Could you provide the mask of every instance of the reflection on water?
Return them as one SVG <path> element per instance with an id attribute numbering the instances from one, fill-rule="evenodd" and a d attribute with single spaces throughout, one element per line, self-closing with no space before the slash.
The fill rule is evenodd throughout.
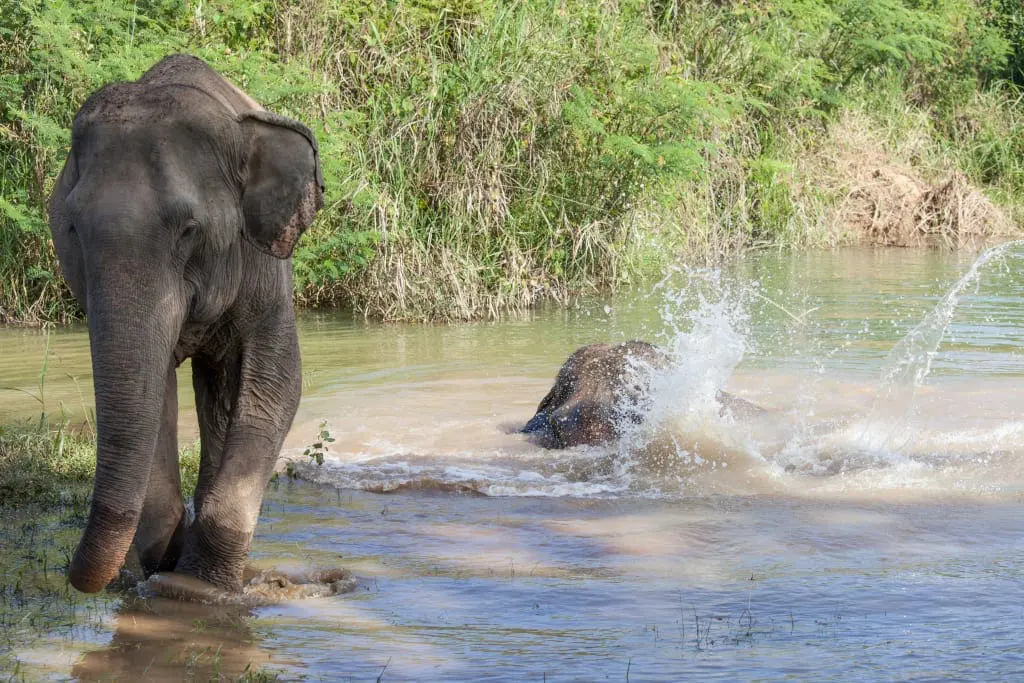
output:
<path id="1" fill-rule="evenodd" d="M 909 250 L 751 255 L 720 272 L 675 273 L 653 290 L 582 301 L 572 310 L 543 309 L 524 319 L 452 326 L 375 325 L 332 315 L 301 316 L 305 395 L 285 452 L 317 486 L 282 482 L 271 487 L 253 554 L 261 566 L 346 567 L 360 580 L 355 594 L 257 608 L 250 619 L 212 609 L 210 617 L 164 611 L 177 608 L 148 602 L 117 607 L 91 634 L 61 670 L 87 679 L 118 671 L 122 677 L 180 678 L 188 662 L 166 660 L 150 669 L 140 663 L 164 647 L 203 668 L 202 649 L 222 645 L 201 676 L 240 673 L 250 661 L 314 679 L 449 679 L 598 678 L 669 679 L 683 677 L 856 679 L 1002 677 L 1018 672 L 1024 542 L 1019 532 L 1022 494 L 1024 276 L 1016 247 L 1008 258 L 991 258 L 975 281 L 961 281 L 955 303 L 948 296 L 976 256 Z M 656 341 L 677 355 L 678 367 L 658 378 L 650 421 L 613 446 L 545 452 L 513 432 L 532 415 L 564 358 L 581 344 L 633 338 Z M 27 418 L 46 410 L 81 414 L 91 404 L 87 341 L 82 331 L 55 331 L 46 346 L 38 331 L 0 330 L 0 412 Z M 765 416 L 740 420 L 719 416 L 712 398 L 720 387 L 769 409 Z M 335 437 L 322 468 L 305 464 L 301 450 L 314 440 L 322 420 Z M 181 372 L 182 431 L 195 433 L 187 372 Z"/>
<path id="2" fill-rule="evenodd" d="M 456 680 L 623 679 L 629 661 L 632 680 L 676 680 L 691 674 L 728 680 L 774 678 L 784 671 L 803 679 L 862 680 L 919 675 L 991 678 L 1017 670 L 1021 609 L 1019 505 L 800 502 L 772 496 L 712 497 L 666 503 L 633 499 L 516 498 L 503 500 L 418 494 L 386 497 L 350 492 L 338 504 L 314 489 L 281 487 L 267 516 L 274 526 L 261 534 L 261 552 L 278 555 L 294 537 L 324 558 L 340 553 L 371 582 L 345 602 L 309 602 L 271 608 L 263 614 L 272 626 L 263 646 L 277 651 L 306 653 L 302 672 L 332 680 L 373 679 L 385 665 L 396 680 Z M 316 524 L 306 515 L 316 509 Z"/>
<path id="3" fill-rule="evenodd" d="M 111 627 L 113 635 L 105 647 L 87 652 L 76 661 L 71 669 L 71 676 L 84 681 L 116 680 L 131 681 L 151 680 L 162 681 L 181 680 L 185 677 L 198 681 L 219 680 L 221 676 L 231 680 L 249 670 L 258 670 L 271 661 L 271 655 L 260 648 L 253 630 L 253 616 L 243 608 L 235 606 L 212 606 L 161 599 L 128 601 L 115 611 Z"/>

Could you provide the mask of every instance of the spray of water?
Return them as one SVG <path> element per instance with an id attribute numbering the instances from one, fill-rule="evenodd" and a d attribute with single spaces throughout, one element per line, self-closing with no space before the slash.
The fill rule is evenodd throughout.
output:
<path id="1" fill-rule="evenodd" d="M 749 482 L 758 490 L 777 486 L 800 491 L 809 486 L 904 487 L 916 476 L 923 482 L 935 481 L 933 468 L 949 468 L 935 458 L 921 457 L 923 447 L 943 454 L 978 453 L 972 441 L 985 440 L 1004 450 L 1022 428 L 1016 422 L 1005 435 L 984 427 L 977 433 L 925 427 L 913 430 L 914 397 L 928 376 L 938 349 L 964 297 L 989 265 L 1024 243 L 1020 240 L 985 251 L 943 296 L 934 309 L 891 350 L 869 407 L 836 414 L 835 401 L 822 395 L 830 380 L 824 364 L 800 386 L 787 386 L 789 408 L 753 418 L 737 418 L 722 409 L 719 397 L 752 347 L 749 312 L 765 298 L 758 283 L 731 278 L 717 270 L 680 268 L 668 274 L 652 291 L 660 316 L 659 328 L 640 334 L 666 351 L 667 364 L 634 358 L 628 366 L 630 377 L 619 395 L 619 440 L 604 446 L 583 446 L 563 451 L 539 451 L 514 439 L 490 452 L 431 450 L 418 443 L 384 445 L 332 465 L 331 483 L 376 491 L 431 484 L 498 495 L 596 496 L 657 495 L 721 489 L 746 490 Z M 808 333 L 806 314 L 790 317 L 813 348 L 816 338 Z M 842 476 L 806 479 L 805 474 Z M 827 357 L 810 349 L 816 359 Z"/>
<path id="2" fill-rule="evenodd" d="M 619 396 L 620 432 L 622 436 L 616 445 L 616 477 L 633 480 L 641 473 L 682 476 L 695 470 L 728 466 L 727 452 L 751 450 L 734 429 L 729 415 L 722 414 L 718 396 L 747 351 L 747 330 L 749 319 L 745 303 L 756 285 L 737 289 L 717 270 L 680 269 L 673 272 L 654 288 L 653 295 L 661 297 L 660 314 L 665 327 L 655 338 L 670 358 L 664 367 L 652 367 L 642 359 L 630 359 L 629 373 L 634 377 L 627 385 L 647 387 L 641 404 L 636 401 L 637 391 Z"/>
<path id="3" fill-rule="evenodd" d="M 965 294 L 976 285 L 988 266 L 999 261 L 1024 241 L 1015 241 L 996 246 L 983 252 L 945 293 L 934 308 L 901 340 L 892 348 L 882 368 L 878 385 L 868 408 L 829 428 L 811 419 L 803 420 L 772 460 L 778 472 L 793 470 L 801 473 L 825 475 L 860 472 L 889 472 L 888 481 L 893 485 L 929 480 L 937 459 L 928 452 L 929 443 L 942 450 L 933 428 L 915 425 L 916 399 L 931 371 L 934 360 Z"/>
<path id="4" fill-rule="evenodd" d="M 638 470 L 651 465 L 641 455 L 655 447 L 661 454 L 669 443 L 675 473 L 684 476 L 697 468 L 728 466 L 738 453 L 746 455 L 748 464 L 768 464 L 778 475 L 794 470 L 805 473 L 827 474 L 894 467 L 905 472 L 931 469 L 915 455 L 928 436 L 913 429 L 914 399 L 930 373 L 935 356 L 964 297 L 990 266 L 1024 243 L 1018 240 L 985 250 L 943 296 L 935 307 L 889 353 L 869 410 L 834 423 L 817 418 L 811 388 L 796 393 L 808 397 L 794 408 L 799 414 L 777 415 L 773 419 L 788 435 L 776 446 L 723 414 L 716 398 L 748 351 L 749 303 L 761 296 L 757 283 L 730 283 L 717 271 L 681 270 L 684 284 L 670 287 L 668 278 L 654 289 L 662 296 L 661 316 L 666 328 L 659 340 L 672 356 L 673 364 L 667 369 L 636 368 L 650 375 L 650 401 L 643 407 L 646 420 L 625 422 L 618 455 L 625 476 L 636 476 Z"/>
<path id="5" fill-rule="evenodd" d="M 932 311 L 926 316 L 892 349 L 882 370 L 880 384 L 870 411 L 861 423 L 856 442 L 861 448 L 872 451 L 886 451 L 893 453 L 902 451 L 910 438 L 906 423 L 913 416 L 914 400 L 929 374 L 940 345 L 947 333 L 957 308 L 966 292 L 978 283 L 981 274 L 986 266 L 1003 258 L 1015 248 L 1024 244 L 1024 239 L 1000 244 L 985 251 L 975 260 L 967 271 L 945 294 Z"/>

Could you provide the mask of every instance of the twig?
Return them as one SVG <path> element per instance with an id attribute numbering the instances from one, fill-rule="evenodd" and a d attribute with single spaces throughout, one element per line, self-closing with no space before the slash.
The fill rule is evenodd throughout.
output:
<path id="1" fill-rule="evenodd" d="M 806 323 L 805 317 L 811 313 L 819 309 L 820 307 L 814 307 L 805 311 L 798 316 L 794 314 L 780 304 L 768 297 L 756 291 L 751 291 L 755 296 L 771 304 L 783 312 L 800 325 L 805 325 Z"/>
<path id="2" fill-rule="evenodd" d="M 389 658 L 376 679 L 376 683 L 381 683 L 385 672 L 389 665 L 391 660 L 391 656 Z"/>

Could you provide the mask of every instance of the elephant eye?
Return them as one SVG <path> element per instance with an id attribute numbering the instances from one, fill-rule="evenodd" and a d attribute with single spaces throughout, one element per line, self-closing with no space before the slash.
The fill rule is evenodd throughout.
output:
<path id="1" fill-rule="evenodd" d="M 190 219 L 186 221 L 182 227 L 181 233 L 181 237 L 184 238 L 192 236 L 198 229 L 201 225 L 194 219 Z"/>
<path id="2" fill-rule="evenodd" d="M 68 230 L 68 234 L 76 234 L 76 229 L 74 224 L 70 222 Z"/>

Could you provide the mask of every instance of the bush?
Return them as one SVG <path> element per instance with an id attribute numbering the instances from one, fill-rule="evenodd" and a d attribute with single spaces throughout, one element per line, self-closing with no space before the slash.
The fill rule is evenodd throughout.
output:
<path id="1" fill-rule="evenodd" d="M 1024 85 L 1024 5 L 1018 0 L 982 0 L 981 5 L 985 12 L 988 23 L 999 31 L 1009 47 L 1009 51 L 1002 77 L 1019 85 Z"/>
<path id="2" fill-rule="evenodd" d="M 350 305 L 372 316 L 394 319 L 462 319 L 528 306 L 541 297 L 566 298 L 577 291 L 610 286 L 640 275 L 667 256 L 665 234 L 690 231 L 709 239 L 671 239 L 671 245 L 741 246 L 752 241 L 799 242 L 799 208 L 785 186 L 785 140 L 816 134 L 865 91 L 897 83 L 902 101 L 929 113 L 954 156 L 977 170 L 970 177 L 1003 189 L 1006 202 L 1019 193 L 1012 146 L 992 150 L 984 141 L 1021 107 L 1011 95 L 992 100 L 999 78 L 1020 78 L 1021 10 L 1016 0 L 696 0 L 568 0 L 515 3 L 502 0 L 356 0 L 186 1 L 176 0 L 28 0 L 0 18 L 0 212 L 0 320 L 67 320 L 80 314 L 60 280 L 45 224 L 44 202 L 65 154 L 70 119 L 86 95 L 107 81 L 135 78 L 165 53 L 194 52 L 270 108 L 309 123 L 319 137 L 328 188 L 325 207 L 295 254 L 296 298 L 303 305 Z M 684 193 L 707 198 L 709 209 L 690 213 L 701 225 L 657 226 L 644 221 L 688 202 Z M 962 123 L 966 111 L 987 115 L 965 134 Z"/>

